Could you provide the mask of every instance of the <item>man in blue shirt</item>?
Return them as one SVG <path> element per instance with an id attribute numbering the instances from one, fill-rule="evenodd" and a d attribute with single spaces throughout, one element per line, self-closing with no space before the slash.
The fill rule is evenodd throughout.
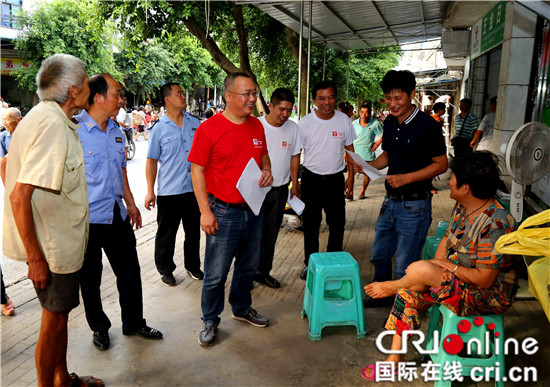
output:
<path id="1" fill-rule="evenodd" d="M 194 192 L 190 173 L 191 165 L 187 160 L 192 144 L 195 132 L 200 124 L 199 119 L 183 111 L 187 108 L 185 94 L 180 86 L 176 83 L 167 83 L 161 87 L 161 97 L 165 103 L 166 110 L 155 126 L 155 130 L 150 134 L 146 168 L 146 176 L 148 187 L 148 191 L 145 198 L 145 206 L 148 210 L 155 206 L 155 200 L 158 205 L 157 220 L 158 226 L 155 242 L 155 262 L 163 283 L 168 286 L 174 286 L 176 282 L 173 272 L 176 267 L 174 260 L 174 251 L 177 232 L 181 221 L 185 232 L 184 251 L 184 264 L 188 274 L 195 280 L 202 280 L 204 276 L 200 268 L 200 212 Z M 158 170 L 158 182 L 157 197 L 154 192 L 154 186 Z"/>
<path id="2" fill-rule="evenodd" d="M 363 104 L 360 109 L 360 118 L 352 122 L 357 136 L 353 144 L 356 153 L 357 153 L 366 161 L 373 161 L 376 157 L 374 152 L 378 148 L 382 141 L 383 128 L 379 121 L 371 117 L 371 105 L 367 104 Z M 363 187 L 358 197 L 360 200 L 365 198 L 365 192 L 370 181 L 368 176 L 364 175 Z M 378 141 L 375 139 L 379 137 Z"/>
<path id="3" fill-rule="evenodd" d="M 123 138 L 118 126 L 110 117 L 116 116 L 122 103 L 120 84 L 108 74 L 96 74 L 89 79 L 90 93 L 89 108 L 76 117 L 79 124 L 78 133 L 83 149 L 89 200 L 90 226 L 88 244 L 81 273 L 81 289 L 88 323 L 93 332 L 93 344 L 100 350 L 109 349 L 110 341 L 108 331 L 111 326 L 111 322 L 103 310 L 100 291 L 102 267 L 102 248 L 105 253 L 117 278 L 117 286 L 121 308 L 122 328 L 124 335 L 136 335 L 148 339 L 162 339 L 162 333 L 155 329 L 148 327 L 143 316 L 143 305 L 140 269 L 136 248 L 136 241 L 132 226 L 141 227 L 141 216 L 130 189 L 126 172 L 126 158 Z"/>

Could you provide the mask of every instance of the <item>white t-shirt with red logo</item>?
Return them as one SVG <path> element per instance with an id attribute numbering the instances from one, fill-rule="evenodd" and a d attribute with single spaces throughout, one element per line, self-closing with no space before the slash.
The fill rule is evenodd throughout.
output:
<path id="1" fill-rule="evenodd" d="M 345 151 L 344 146 L 352 145 L 357 136 L 350 120 L 347 115 L 335 110 L 334 116 L 328 120 L 319 119 L 314 111 L 300 120 L 298 125 L 304 153 L 304 167 L 317 174 L 324 175 L 332 174 L 343 171 L 345 167 L 344 154 Z"/>
<path id="2" fill-rule="evenodd" d="M 280 127 L 276 127 L 269 124 L 264 115 L 258 118 L 264 127 L 266 140 L 271 164 L 272 175 L 274 179 L 273 186 L 277 187 L 288 184 L 290 180 L 290 169 L 291 157 L 300 153 L 301 149 L 301 143 L 298 126 L 295 122 L 288 120 Z"/>

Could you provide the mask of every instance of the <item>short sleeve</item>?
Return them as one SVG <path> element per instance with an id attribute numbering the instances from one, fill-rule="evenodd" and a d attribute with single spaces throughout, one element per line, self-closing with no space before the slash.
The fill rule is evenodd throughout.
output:
<path id="1" fill-rule="evenodd" d="M 507 232 L 505 229 L 497 224 L 492 223 L 481 232 L 477 242 L 477 249 L 476 268 L 489 269 L 498 269 L 503 263 L 502 258 L 504 254 L 497 253 L 494 248 L 498 239 Z"/>
<path id="2" fill-rule="evenodd" d="M 294 146 L 292 152 L 292 154 L 293 156 L 301 153 L 302 144 L 301 139 L 299 128 L 296 126 L 295 136 L 294 142 Z"/>
<path id="3" fill-rule="evenodd" d="M 354 141 L 357 137 L 357 135 L 354 128 L 351 120 L 347 119 L 346 121 L 345 136 L 345 141 L 343 145 L 348 146 L 352 145 Z"/>
<path id="4" fill-rule="evenodd" d="M 29 147 L 26 152 L 26 156 L 22 163 L 17 182 L 51 190 L 60 191 L 62 186 L 63 176 L 68 147 L 67 129 L 65 123 L 55 119 L 50 121 L 43 120 L 33 131 L 35 138 L 29 141 Z"/>
<path id="5" fill-rule="evenodd" d="M 161 152 L 160 145 L 160 135 L 161 129 L 158 124 L 154 131 L 153 129 L 150 133 L 148 139 L 148 149 L 147 158 L 152 159 L 156 159 L 157 161 L 160 157 Z"/>
<path id="6" fill-rule="evenodd" d="M 428 126 L 427 141 L 427 147 L 424 148 L 428 151 L 431 158 L 438 157 L 446 154 L 446 146 L 441 127 L 436 121 L 429 117 L 426 121 L 426 125 Z"/>
<path id="7" fill-rule="evenodd" d="M 208 165 L 210 159 L 211 151 L 212 144 L 207 132 L 207 127 L 203 124 L 201 124 L 196 131 L 194 138 L 192 147 L 188 157 L 188 161 L 205 167 Z"/>
<path id="8" fill-rule="evenodd" d="M 488 127 L 487 123 L 488 119 L 488 115 L 486 115 L 482 120 L 477 130 L 479 130 L 483 132 L 485 132 L 485 129 L 486 131 Z"/>
<path id="9" fill-rule="evenodd" d="M 377 120 L 375 120 L 374 127 L 374 132 L 376 136 L 379 136 L 383 134 L 383 128 L 379 121 Z"/>

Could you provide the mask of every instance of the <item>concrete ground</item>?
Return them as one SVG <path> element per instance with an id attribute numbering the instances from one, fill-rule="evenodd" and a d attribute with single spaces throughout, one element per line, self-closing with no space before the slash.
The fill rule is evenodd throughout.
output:
<path id="1" fill-rule="evenodd" d="M 90 374 L 102 378 L 108 386 L 219 386 L 352 386 L 369 384 L 360 377 L 360 370 L 367 365 L 386 358 L 374 345 L 389 312 L 389 307 L 365 310 L 367 338 L 357 339 L 354 327 L 331 327 L 323 329 L 321 341 L 310 341 L 308 337 L 308 320 L 301 318 L 304 284 L 298 277 L 303 264 L 303 236 L 301 231 L 285 226 L 281 228 L 276 248 L 273 276 L 281 281 L 283 287 L 277 290 L 256 285 L 253 291 L 253 306 L 270 319 L 271 325 L 266 328 L 257 328 L 232 319 L 229 303 L 221 316 L 218 339 L 214 346 L 206 349 L 199 346 L 197 340 L 201 325 L 200 295 L 202 282 L 192 280 L 183 269 L 182 247 L 183 233 L 179 233 L 176 254 L 176 287 L 164 287 L 155 268 L 153 257 L 156 223 L 151 220 L 136 232 L 144 292 L 145 316 L 149 325 L 163 331 L 165 338 L 161 341 L 150 341 L 122 335 L 118 299 L 113 273 L 105 259 L 102 289 L 105 310 L 113 324 L 110 334 L 112 343 L 109 351 L 99 352 L 92 344 L 92 335 L 87 325 L 82 304 L 70 313 L 68 360 L 69 370 L 83 375 Z M 1 316 L 1 386 L 37 385 L 34 365 L 34 350 L 39 330 L 41 309 L 30 281 L 25 278 L 11 281 L 7 290 L 17 308 L 13 317 Z M 506 357 L 507 367 L 534 367 L 538 373 L 536 385 L 548 385 L 550 345 L 548 322 L 537 300 L 517 302 L 505 315 L 506 335 L 521 340 L 527 337 L 535 337 L 539 342 L 537 354 L 530 356 L 523 354 Z M 363 285 L 371 281 L 374 270 L 369 261 L 375 222 L 384 193 L 383 182 L 375 182 L 369 187 L 366 200 L 347 202 L 347 220 L 344 247 L 359 262 Z M 440 192 L 433 199 L 433 222 L 429 234 L 434 235 L 438 220 L 448 220 L 454 202 L 449 198 L 448 181 L 435 181 Z M 419 378 L 411 384 L 421 386 L 432 384 L 422 381 L 420 356 L 410 345 L 407 360 L 417 363 Z M 321 229 L 321 248 L 326 246 L 328 231 L 324 223 Z M 458 385 L 470 386 L 477 385 L 490 386 L 494 383 L 475 383 L 468 379 Z M 356 184 L 355 197 L 359 193 L 361 178 Z M 532 385 L 522 381 L 508 385 Z M 200 243 L 204 254 L 204 237 Z"/>

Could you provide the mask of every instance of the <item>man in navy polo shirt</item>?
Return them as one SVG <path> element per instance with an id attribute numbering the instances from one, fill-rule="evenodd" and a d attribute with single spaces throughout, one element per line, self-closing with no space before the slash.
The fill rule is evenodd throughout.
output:
<path id="1" fill-rule="evenodd" d="M 399 71 L 391 70 L 384 76 L 381 85 L 390 114 L 384 121 L 384 131 L 382 145 L 383 153 L 370 164 L 379 169 L 389 167 L 385 183 L 386 193 L 375 228 L 376 233 L 371 252 L 371 261 L 375 267 L 374 282 L 392 280 L 392 258 L 395 252 L 395 275 L 397 279 L 405 275 L 406 268 L 413 262 L 419 260 L 431 219 L 431 179 L 447 170 L 446 147 L 440 126 L 435 120 L 412 104 L 415 94 L 415 76 L 408 70 Z M 377 298 L 368 284 L 365 289 L 370 297 L 365 303 L 365 307 L 375 307 L 393 304 L 393 297 Z"/>
<path id="2" fill-rule="evenodd" d="M 176 282 L 173 272 L 176 267 L 174 260 L 174 251 L 177 232 L 181 221 L 185 232 L 184 251 L 184 265 L 189 276 L 196 280 L 203 280 L 203 273 L 200 268 L 200 213 L 196 198 L 194 194 L 190 171 L 192 165 L 187 160 L 196 130 L 200 124 L 199 119 L 183 111 L 187 108 L 185 93 L 177 83 L 167 83 L 161 87 L 161 97 L 165 103 L 166 113 L 160 118 L 150 136 L 146 167 L 146 175 L 148 190 L 145 199 L 145 206 L 149 211 L 157 201 L 158 206 L 157 219 L 158 227 L 155 239 L 155 262 L 163 283 L 168 286 L 174 286 Z M 154 185 L 156 178 L 159 163 L 157 197 L 154 192 Z"/>
<path id="3" fill-rule="evenodd" d="M 147 326 L 143 314 L 143 304 L 140 268 L 136 248 L 136 241 L 132 226 L 141 227 L 141 216 L 130 189 L 126 171 L 126 159 L 124 142 L 118 126 L 110 117 L 116 116 L 123 101 L 120 96 L 121 85 L 108 74 L 96 74 L 89 79 L 90 95 L 88 100 L 89 108 L 76 117 L 79 125 L 78 134 L 83 150 L 89 201 L 89 238 L 81 274 L 81 289 L 88 323 L 93 332 L 93 343 L 98 350 L 108 350 L 110 343 L 108 331 L 112 324 L 103 309 L 100 290 L 102 269 L 102 250 L 104 251 L 117 278 L 117 286 L 121 308 L 122 330 L 124 335 L 136 335 L 148 339 L 162 339 L 162 333 L 155 329 Z"/>

